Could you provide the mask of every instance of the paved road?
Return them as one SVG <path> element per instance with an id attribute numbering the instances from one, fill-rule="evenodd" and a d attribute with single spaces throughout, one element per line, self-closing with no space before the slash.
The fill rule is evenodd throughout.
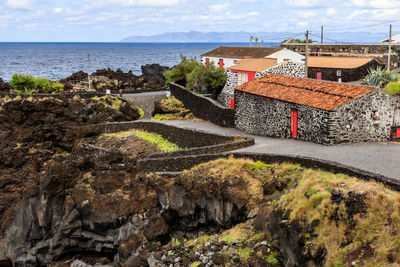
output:
<path id="1" fill-rule="evenodd" d="M 151 118 L 151 113 L 153 112 L 154 108 L 154 102 L 156 102 L 162 99 L 167 95 L 168 91 L 159 91 L 155 92 L 140 93 L 130 94 L 124 94 L 121 96 L 134 105 L 139 107 L 144 110 L 145 116 L 144 114 L 144 119 L 148 119 Z"/>
<path id="2" fill-rule="evenodd" d="M 354 167 L 374 173 L 380 174 L 391 178 L 400 179 L 400 144 L 391 142 L 385 143 L 351 144 L 343 145 L 327 146 L 291 139 L 284 139 L 264 137 L 249 135 L 236 129 L 228 128 L 223 128 L 208 122 L 178 121 L 167 121 L 162 123 L 181 127 L 198 129 L 214 133 L 222 133 L 243 136 L 252 136 L 255 140 L 255 145 L 244 149 L 236 150 L 242 152 L 265 153 L 299 156 L 304 156 L 336 162 L 345 165 Z"/>

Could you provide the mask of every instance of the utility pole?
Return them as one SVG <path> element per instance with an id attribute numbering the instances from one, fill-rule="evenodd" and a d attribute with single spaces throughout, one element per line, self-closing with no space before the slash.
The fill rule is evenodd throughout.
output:
<path id="1" fill-rule="evenodd" d="M 255 47 L 259 46 L 258 45 L 258 39 L 259 41 L 258 36 L 256 36 L 255 39 Z"/>
<path id="2" fill-rule="evenodd" d="M 390 64 L 391 58 L 391 49 L 392 33 L 392 24 L 390 24 L 389 37 L 388 53 L 388 59 L 387 66 L 387 70 L 390 71 L 390 67 L 391 63 Z"/>
<path id="3" fill-rule="evenodd" d="M 309 46 L 309 32 L 307 29 L 306 34 L 306 43 L 305 60 L 305 78 L 308 78 L 308 62 Z"/>
<path id="4" fill-rule="evenodd" d="M 263 40 L 261 40 L 261 47 L 263 47 Z"/>
<path id="5" fill-rule="evenodd" d="M 324 28 L 322 24 L 321 29 L 321 45 L 323 42 L 323 34 Z"/>
<path id="6" fill-rule="evenodd" d="M 254 36 L 250 35 L 250 47 L 252 47 L 252 41 L 253 37 Z"/>
<path id="7" fill-rule="evenodd" d="M 90 69 L 90 54 L 88 54 L 88 82 L 89 92 L 91 89 L 91 84 Z"/>

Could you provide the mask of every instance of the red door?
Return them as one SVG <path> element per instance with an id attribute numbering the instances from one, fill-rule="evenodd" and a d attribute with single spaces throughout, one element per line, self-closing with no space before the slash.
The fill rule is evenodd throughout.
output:
<path id="1" fill-rule="evenodd" d="M 234 109 L 234 98 L 230 98 L 230 108 L 233 109 Z"/>
<path id="2" fill-rule="evenodd" d="M 396 131 L 396 138 L 400 138 L 400 128 L 397 128 Z"/>
<path id="3" fill-rule="evenodd" d="M 248 81 L 251 81 L 255 79 L 255 72 L 248 72 Z"/>
<path id="4" fill-rule="evenodd" d="M 208 58 L 206 58 L 206 68 L 210 67 L 209 66 L 209 63 L 210 59 Z"/>
<path id="5" fill-rule="evenodd" d="M 292 137 L 296 138 L 297 136 L 297 131 L 298 115 L 298 111 L 294 110 L 292 112 Z"/>
<path id="6" fill-rule="evenodd" d="M 219 59 L 219 66 L 222 70 L 223 69 L 224 63 L 223 64 L 223 59 Z"/>
<path id="7" fill-rule="evenodd" d="M 317 80 L 322 80 L 322 72 L 318 71 L 316 74 L 317 76 Z"/>

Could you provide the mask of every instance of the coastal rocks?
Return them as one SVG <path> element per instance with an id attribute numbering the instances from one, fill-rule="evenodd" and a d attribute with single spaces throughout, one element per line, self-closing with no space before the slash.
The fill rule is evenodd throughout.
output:
<path id="1" fill-rule="evenodd" d="M 9 93 L 11 89 L 12 90 L 13 89 L 11 85 L 9 83 L 5 82 L 0 78 L 0 92 Z"/>
<path id="2" fill-rule="evenodd" d="M 138 76 L 133 74 L 132 71 L 124 72 L 120 69 L 115 70 L 107 69 L 101 69 L 91 74 L 91 88 L 99 92 L 106 92 L 106 90 L 116 90 L 123 89 L 124 91 L 139 90 L 160 90 L 165 88 L 165 79 L 163 75 L 164 71 L 170 68 L 156 64 L 149 64 L 142 67 L 142 75 Z M 66 78 L 59 81 L 64 84 L 67 90 L 76 87 L 82 89 L 88 89 L 88 74 L 80 71 Z"/>

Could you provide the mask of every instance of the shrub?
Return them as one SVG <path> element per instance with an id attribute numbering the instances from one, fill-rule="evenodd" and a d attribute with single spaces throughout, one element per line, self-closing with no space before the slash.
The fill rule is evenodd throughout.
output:
<path id="1" fill-rule="evenodd" d="M 51 88 L 51 82 L 47 79 L 39 77 L 35 77 L 31 75 L 17 74 L 13 74 L 11 82 L 10 80 L 10 85 L 12 85 L 16 93 L 21 94 L 31 94 L 39 92 L 49 93 Z"/>
<path id="2" fill-rule="evenodd" d="M 394 82 L 398 80 L 398 76 L 395 74 L 387 70 L 383 70 L 380 66 L 375 69 L 371 69 L 368 71 L 368 75 L 364 78 L 363 83 L 370 86 L 381 86 L 391 82 Z"/>
<path id="3" fill-rule="evenodd" d="M 53 83 L 52 87 L 53 91 L 52 94 L 61 94 L 64 90 L 64 85 L 57 81 L 54 83 Z"/>
<path id="4" fill-rule="evenodd" d="M 21 94 L 30 94 L 33 92 L 35 83 L 35 79 L 32 75 L 16 74 L 15 74 L 12 76 L 12 80 L 8 83 L 11 85 L 12 85 L 16 93 Z"/>
<path id="5" fill-rule="evenodd" d="M 198 93 L 210 93 L 213 95 L 214 99 L 221 91 L 226 82 L 226 74 L 224 70 L 219 68 L 213 64 L 210 64 L 208 68 L 196 60 L 196 58 L 188 59 L 181 55 L 181 62 L 172 69 L 163 73 L 166 80 L 167 85 L 172 82 L 175 82 L 181 85 L 186 86 L 187 89 L 194 91 Z"/>
<path id="6" fill-rule="evenodd" d="M 43 92 L 48 93 L 50 91 L 51 87 L 51 82 L 47 79 L 39 77 L 35 78 L 34 79 L 34 89 L 38 90 L 42 90 Z"/>

